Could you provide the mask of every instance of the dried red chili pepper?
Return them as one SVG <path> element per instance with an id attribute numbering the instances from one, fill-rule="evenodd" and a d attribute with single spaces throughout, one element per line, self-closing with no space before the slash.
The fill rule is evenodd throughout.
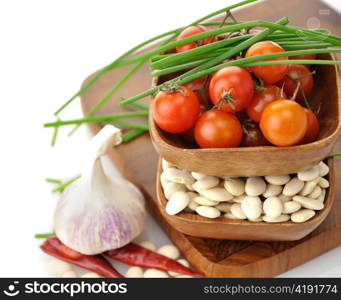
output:
<path id="1" fill-rule="evenodd" d="M 183 274 L 190 275 L 203 275 L 198 272 L 192 270 L 186 267 L 174 260 L 133 243 L 131 243 L 121 248 L 112 250 L 102 253 L 112 259 L 116 260 L 129 265 L 138 266 L 148 268 L 154 268 L 166 271 L 171 271 Z"/>
<path id="2" fill-rule="evenodd" d="M 106 259 L 99 255 L 85 255 L 73 250 L 65 245 L 56 237 L 48 237 L 45 241 L 40 247 L 44 252 L 59 259 L 70 263 L 80 267 L 94 272 L 102 276 L 112 278 L 120 278 L 124 277 L 118 272 L 112 266 Z"/>

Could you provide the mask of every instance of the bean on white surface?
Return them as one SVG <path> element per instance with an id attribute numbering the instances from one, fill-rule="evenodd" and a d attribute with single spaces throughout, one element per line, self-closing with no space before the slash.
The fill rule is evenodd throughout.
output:
<path id="1" fill-rule="evenodd" d="M 193 276 L 187 275 L 179 275 L 181 276 L 176 276 L 176 278 L 193 278 Z"/>
<path id="2" fill-rule="evenodd" d="M 241 203 L 241 207 L 244 213 L 247 217 L 249 219 L 256 219 L 260 217 L 262 213 L 262 202 L 259 197 L 258 197 L 246 196 Z"/>
<path id="3" fill-rule="evenodd" d="M 327 175 L 329 172 L 329 168 L 327 164 L 326 164 L 322 161 L 318 164 L 319 172 L 319 176 L 323 177 Z"/>
<path id="4" fill-rule="evenodd" d="M 297 194 L 303 189 L 304 185 L 304 181 L 302 181 L 296 177 L 294 177 L 285 185 L 283 190 L 283 194 L 287 196 L 293 196 Z"/>
<path id="5" fill-rule="evenodd" d="M 193 189 L 199 192 L 202 190 L 206 190 L 214 187 L 218 185 L 219 184 L 219 180 L 217 177 L 208 175 L 198 180 L 192 185 Z"/>
<path id="6" fill-rule="evenodd" d="M 320 210 L 324 208 L 324 204 L 322 202 L 318 201 L 315 199 L 302 196 L 294 196 L 293 199 L 293 201 L 297 202 L 302 205 L 302 207 L 313 210 Z"/>
<path id="7" fill-rule="evenodd" d="M 101 278 L 101 276 L 96 273 L 92 272 L 89 272 L 84 274 L 80 277 L 83 278 Z"/>
<path id="8" fill-rule="evenodd" d="M 319 167 L 317 166 L 315 166 L 311 168 L 297 173 L 298 178 L 303 181 L 311 181 L 319 177 Z"/>
<path id="9" fill-rule="evenodd" d="M 224 181 L 224 187 L 228 192 L 234 196 L 239 196 L 244 194 L 245 192 L 245 183 L 242 179 L 236 178 L 229 178 Z"/>
<path id="10" fill-rule="evenodd" d="M 217 208 L 206 206 L 199 206 L 198 208 L 197 206 L 196 212 L 200 215 L 204 217 L 211 218 L 215 218 L 219 217 L 221 213 L 220 212 Z"/>
<path id="11" fill-rule="evenodd" d="M 200 194 L 205 197 L 211 200 L 220 202 L 229 201 L 233 199 L 233 196 L 223 188 L 219 187 L 215 187 L 217 188 L 213 188 L 206 190 L 204 190 L 200 191 Z"/>
<path id="12" fill-rule="evenodd" d="M 164 177 L 168 180 L 172 182 L 183 184 L 193 184 L 195 180 L 194 179 L 188 171 L 174 168 L 169 168 L 165 170 L 164 171 Z"/>
<path id="13" fill-rule="evenodd" d="M 301 209 L 301 204 L 297 202 L 293 201 L 283 202 L 283 214 L 291 214 L 295 212 L 296 212 Z"/>
<path id="14" fill-rule="evenodd" d="M 190 199 L 187 193 L 182 191 L 178 191 L 174 193 L 173 194 L 169 199 L 169 200 L 166 205 L 166 212 L 171 215 L 174 215 L 180 212 L 184 209 L 186 208 L 190 201 Z"/>
<path id="15" fill-rule="evenodd" d="M 70 270 L 68 271 L 67 271 L 64 273 L 62 275 L 63 278 L 78 278 L 79 276 L 75 271 L 71 270 Z"/>
<path id="16" fill-rule="evenodd" d="M 220 202 L 210 200 L 204 197 L 199 197 L 201 196 L 194 198 L 194 200 L 198 205 L 211 206 L 215 206 Z"/>
<path id="17" fill-rule="evenodd" d="M 280 195 L 283 189 L 283 187 L 279 185 L 268 184 L 264 193 L 263 194 L 264 197 L 266 198 Z"/>
<path id="18" fill-rule="evenodd" d="M 156 248 L 155 244 L 149 241 L 148 241 L 142 240 L 144 241 L 140 241 L 134 242 L 137 244 L 142 247 L 152 251 L 155 251 L 156 249 Z"/>
<path id="19" fill-rule="evenodd" d="M 267 215 L 264 215 L 262 219 L 263 219 L 263 221 L 270 223 L 285 222 L 289 220 L 290 220 L 290 216 L 286 214 L 283 214 L 275 218 L 272 218 Z"/>
<path id="20" fill-rule="evenodd" d="M 291 215 L 291 220 L 296 223 L 302 223 L 307 221 L 313 217 L 316 214 L 314 210 L 308 209 L 302 209 L 292 214 Z"/>
<path id="21" fill-rule="evenodd" d="M 277 197 L 268 197 L 263 203 L 263 208 L 264 212 L 269 218 L 274 219 L 278 218 L 282 213 L 283 211 L 283 202 Z"/>
<path id="22" fill-rule="evenodd" d="M 240 219 L 242 220 L 247 218 L 247 217 L 241 208 L 241 204 L 237 203 L 234 203 L 231 207 L 231 212 L 236 219 Z"/>
<path id="23" fill-rule="evenodd" d="M 48 271 L 50 275 L 55 276 L 61 276 L 66 272 L 71 270 L 71 265 L 68 263 L 60 260 L 54 259 L 48 262 Z"/>
<path id="24" fill-rule="evenodd" d="M 262 177 L 250 177 L 246 180 L 245 191 L 248 196 L 258 196 L 264 193 L 266 189 L 266 184 Z"/>
<path id="25" fill-rule="evenodd" d="M 269 176 L 265 176 L 265 180 L 269 183 L 275 185 L 284 185 L 290 181 L 290 176 L 288 175 L 271 175 Z"/>
<path id="26" fill-rule="evenodd" d="M 165 245 L 161 247 L 156 251 L 159 253 L 169 258 L 176 260 L 178 259 L 180 255 L 180 250 L 179 252 L 178 248 L 173 245 Z"/>
<path id="27" fill-rule="evenodd" d="M 169 278 L 169 275 L 165 272 L 161 270 L 155 269 L 150 268 L 145 271 L 143 275 L 144 278 Z"/>
<path id="28" fill-rule="evenodd" d="M 132 266 L 134 267 L 130 267 L 127 271 L 125 275 L 125 277 L 130 278 L 143 278 L 144 274 L 143 269 L 140 267 Z"/>

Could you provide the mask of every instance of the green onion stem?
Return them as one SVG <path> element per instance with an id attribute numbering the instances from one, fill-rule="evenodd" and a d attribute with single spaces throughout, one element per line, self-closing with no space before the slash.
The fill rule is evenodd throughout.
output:
<path id="1" fill-rule="evenodd" d="M 45 128 L 52 127 L 61 126 L 75 124 L 87 123 L 100 122 L 112 122 L 116 120 L 121 119 L 135 117 L 144 117 L 148 116 L 148 111 L 142 110 L 144 111 L 125 112 L 109 115 L 87 117 L 85 117 L 81 119 L 68 120 L 64 120 L 53 122 L 43 124 Z"/>
<path id="2" fill-rule="evenodd" d="M 148 130 L 137 129 L 133 129 L 128 132 L 124 134 L 123 133 L 122 139 L 123 143 L 126 143 L 138 137 L 148 131 Z"/>
<path id="3" fill-rule="evenodd" d="M 331 158 L 341 156 L 341 153 L 331 153 L 333 154 L 329 154 L 326 158 Z"/>
<path id="4" fill-rule="evenodd" d="M 52 190 L 53 193 L 62 193 L 65 189 L 67 187 L 77 180 L 82 176 L 80 174 L 74 177 L 62 184 L 58 187 Z"/>
<path id="5" fill-rule="evenodd" d="M 38 239 L 42 239 L 47 238 L 53 236 L 55 236 L 55 233 L 53 232 L 49 233 L 38 233 L 34 235 L 34 238 Z"/>
<path id="6" fill-rule="evenodd" d="M 55 127 L 54 130 L 51 142 L 51 146 L 54 147 L 56 143 L 57 138 L 59 130 L 59 127 Z M 57 118 L 57 122 L 58 121 L 61 119 Z"/>
<path id="7" fill-rule="evenodd" d="M 341 61 L 327 60 L 318 60 L 302 59 L 298 59 L 296 60 L 290 60 L 289 63 L 292 64 L 307 64 L 326 65 L 341 65 Z M 266 66 L 275 65 L 283 65 L 288 64 L 288 60 L 277 60 L 275 61 L 263 61 L 259 62 L 242 64 L 241 66 L 244 67 Z"/>
<path id="8" fill-rule="evenodd" d="M 133 129 L 140 129 L 148 131 L 149 129 L 148 124 L 139 123 L 116 120 L 117 121 L 113 121 L 114 124 L 120 126 Z"/>
<path id="9" fill-rule="evenodd" d="M 143 110 L 149 110 L 149 106 L 143 103 L 139 102 L 134 102 L 136 103 L 133 103 L 129 106 L 131 106 L 138 109 Z"/>
<path id="10" fill-rule="evenodd" d="M 45 180 L 47 181 L 45 182 L 57 184 L 62 184 L 62 181 L 58 179 L 50 178 L 46 178 Z"/>

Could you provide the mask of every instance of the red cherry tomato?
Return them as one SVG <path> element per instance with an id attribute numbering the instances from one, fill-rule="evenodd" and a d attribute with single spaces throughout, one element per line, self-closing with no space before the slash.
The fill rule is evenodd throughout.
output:
<path id="1" fill-rule="evenodd" d="M 198 120 L 195 126 L 195 138 L 198 144 L 202 148 L 217 148 L 236 147 L 240 144 L 242 137 L 242 130 L 241 125 L 237 117 L 230 113 L 216 109 L 212 109 L 204 113 Z"/>
<path id="2" fill-rule="evenodd" d="M 261 79 L 267 84 L 272 84 L 282 79 L 286 73 L 288 66 L 286 65 L 274 65 L 270 66 L 262 66 L 250 67 L 250 69 L 255 75 Z M 282 47 L 275 43 L 270 41 L 262 41 L 257 43 L 256 43 L 249 48 L 246 53 L 245 57 L 251 57 L 268 54 L 275 53 L 283 52 L 284 50 Z M 274 60 L 287 60 L 287 57 L 280 57 L 282 58 L 269 59 L 269 61 Z"/>
<path id="3" fill-rule="evenodd" d="M 196 95 L 201 104 L 207 105 L 208 94 L 208 90 L 209 82 L 207 78 L 207 76 L 204 76 L 186 84 L 186 86 L 192 90 Z M 206 86 L 203 85 L 207 84 L 206 85 Z"/>
<path id="4" fill-rule="evenodd" d="M 249 121 L 247 122 L 242 123 L 243 134 L 243 138 L 241 144 L 242 147 L 251 147 L 269 145 L 269 143 L 264 137 L 262 134 L 260 129 L 257 123 Z"/>
<path id="5" fill-rule="evenodd" d="M 283 96 L 281 90 L 279 87 L 272 85 L 268 85 L 264 86 L 264 90 L 261 92 L 255 92 L 255 93 L 250 105 L 246 108 L 246 111 L 249 117 L 253 120 L 258 123 L 261 119 L 261 115 L 265 107 L 270 103 L 276 100 L 282 99 L 287 97 L 284 94 Z"/>
<path id="6" fill-rule="evenodd" d="M 195 48 L 200 45 L 204 45 L 215 41 L 217 39 L 214 37 L 208 37 L 203 40 L 192 42 L 176 47 L 176 52 L 178 53 L 187 51 Z M 178 36 L 177 40 L 180 40 L 200 33 L 204 32 L 208 30 L 207 28 L 201 25 L 197 25 L 195 26 L 191 26 L 183 30 L 179 36 Z"/>
<path id="7" fill-rule="evenodd" d="M 211 79 L 209 86 L 209 94 L 211 101 L 221 109 L 227 112 L 237 112 L 242 110 L 246 108 L 250 103 L 253 97 L 254 93 L 254 83 L 252 78 L 249 72 L 239 67 L 235 66 L 230 66 L 221 69 L 214 74 Z"/>
<path id="8" fill-rule="evenodd" d="M 194 130 L 195 126 L 195 124 L 193 127 L 186 131 L 182 133 L 181 134 L 182 137 L 184 141 L 190 144 L 195 145 L 197 144 L 195 138 Z M 199 118 L 206 110 L 206 109 L 204 105 L 200 105 L 200 107 Z"/>
<path id="9" fill-rule="evenodd" d="M 295 100 L 300 101 L 304 101 L 304 94 L 307 98 L 311 94 L 314 84 L 314 80 L 309 69 L 303 65 L 299 65 L 293 64 L 295 65 L 289 65 L 288 71 L 286 75 L 278 84 L 279 86 L 283 86 L 283 89 L 289 98 L 293 96 L 297 87 L 297 82 L 300 82 L 301 87 L 296 96 Z"/>
<path id="10" fill-rule="evenodd" d="M 319 134 L 320 130 L 319 122 L 316 116 L 311 110 L 304 108 L 308 118 L 308 121 L 307 130 L 305 135 L 301 141 L 300 144 L 304 144 L 314 142 L 317 138 Z"/>
<path id="11" fill-rule="evenodd" d="M 182 86 L 177 91 L 173 92 L 169 92 L 160 91 L 156 96 L 153 102 L 153 117 L 157 125 L 162 129 L 167 132 L 172 133 L 180 133 L 185 131 L 193 127 L 198 118 L 200 110 L 200 105 L 199 101 L 194 93 L 188 87 Z"/>
<path id="12" fill-rule="evenodd" d="M 307 114 L 302 106 L 296 102 L 291 100 L 283 99 L 281 100 L 277 100 L 268 104 L 265 108 L 261 117 L 260 124 L 261 131 L 267 140 L 271 143 L 278 146 L 289 146 L 294 145 L 300 142 L 306 133 L 308 124 L 308 119 Z"/>

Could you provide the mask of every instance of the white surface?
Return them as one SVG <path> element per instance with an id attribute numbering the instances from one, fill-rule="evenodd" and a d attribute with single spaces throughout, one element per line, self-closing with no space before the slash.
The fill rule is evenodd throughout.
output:
<path id="1" fill-rule="evenodd" d="M 100 0 L 94 1 L 75 1 L 14 0 L 0 2 L 1 51 L 0 55 L 1 115 L 1 145 L 0 168 L 1 172 L 0 223 L 1 248 L 0 253 L 0 276 L 4 277 L 47 276 L 46 267 L 46 258 L 38 249 L 39 241 L 33 240 L 33 234 L 37 232 L 51 231 L 51 218 L 57 198 L 50 193 L 51 186 L 44 182 L 46 177 L 67 178 L 77 173 L 78 169 L 77 158 L 89 136 L 84 126 L 71 138 L 66 137 L 69 128 L 63 128 L 60 133 L 57 146 L 53 149 L 49 145 L 52 131 L 41 127 L 44 122 L 53 120 L 52 113 L 76 90 L 80 83 L 89 73 L 111 61 L 122 52 L 141 41 L 179 25 L 184 25 L 203 15 L 237 1 L 218 0 L 214 1 L 190 1 L 172 0 L 171 2 L 126 0 L 122 1 Z M 341 267 L 340 262 L 341 248 L 338 248 L 282 276 L 341 276 Z M 165 244 L 168 240 L 155 223 L 149 219 L 143 236 L 159 245 Z M 64 119 L 81 117 L 79 104 L 76 100 L 62 115 Z M 340 10 L 340 1 L 329 1 Z M 165 3 L 172 3 L 166 7 Z"/>

